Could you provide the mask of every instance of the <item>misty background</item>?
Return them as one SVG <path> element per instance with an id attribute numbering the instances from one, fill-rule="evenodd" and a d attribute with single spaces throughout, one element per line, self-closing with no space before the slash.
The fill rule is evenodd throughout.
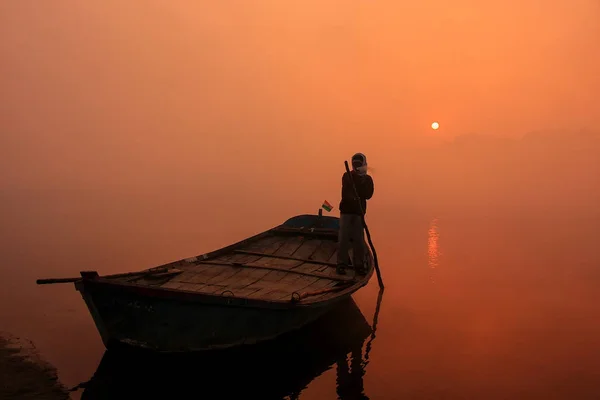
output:
<path id="1" fill-rule="evenodd" d="M 598 1 L 481 3 L 474 1 L 445 2 L 241 1 L 208 2 L 118 1 L 8 1 L 0 3 L 0 214 L 3 251 L 27 251 L 63 236 L 84 246 L 86 235 L 109 242 L 115 231 L 127 232 L 141 240 L 179 240 L 183 225 L 195 235 L 207 230 L 245 235 L 274 225 L 294 214 L 316 211 L 325 198 L 337 206 L 343 161 L 359 150 L 367 154 L 377 186 L 368 217 L 375 220 L 421 212 L 521 216 L 537 214 L 597 216 L 600 196 L 599 132 L 595 123 L 599 112 L 600 28 L 596 21 L 600 8 Z M 433 120 L 441 121 L 439 132 L 428 128 Z"/>

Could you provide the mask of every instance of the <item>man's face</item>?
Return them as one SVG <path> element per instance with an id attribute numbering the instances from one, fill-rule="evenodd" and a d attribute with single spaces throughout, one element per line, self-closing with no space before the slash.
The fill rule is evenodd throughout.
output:
<path id="1" fill-rule="evenodd" d="M 365 175 L 367 172 L 367 166 L 362 164 L 360 161 L 358 161 L 353 162 L 353 167 L 357 172 L 360 175 Z"/>

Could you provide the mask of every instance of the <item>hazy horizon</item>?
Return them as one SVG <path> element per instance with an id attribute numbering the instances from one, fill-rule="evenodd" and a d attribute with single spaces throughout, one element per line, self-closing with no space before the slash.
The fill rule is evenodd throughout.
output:
<path id="1" fill-rule="evenodd" d="M 369 205 L 369 218 L 375 225 L 415 214 L 513 216 L 599 216 L 600 195 L 600 135 L 597 127 L 600 55 L 595 49 L 600 27 L 596 22 L 600 7 L 596 1 L 548 4 L 535 1 L 484 4 L 465 0 L 449 5 L 435 0 L 407 4 L 388 1 L 373 3 L 322 2 L 282 3 L 274 1 L 207 3 L 173 2 L 81 2 L 63 0 L 46 3 L 6 1 L 0 5 L 0 111 L 0 208 L 3 248 L 30 247 L 34 237 L 65 235 L 81 242 L 84 233 L 110 237 L 117 229 L 141 236 L 144 223 L 173 233 L 190 223 L 198 232 L 219 231 L 244 235 L 267 228 L 297 213 L 316 212 L 324 199 L 338 207 L 343 161 L 359 150 L 367 155 L 375 182 L 375 195 Z M 429 127 L 434 119 L 442 125 L 437 132 Z"/>
<path id="2" fill-rule="evenodd" d="M 369 217 L 376 221 L 415 213 L 522 216 L 540 214 L 599 215 L 600 190 L 599 131 L 595 124 L 600 108 L 600 53 L 595 50 L 600 31 L 598 1 L 544 3 L 535 1 L 484 4 L 468 0 L 448 4 L 433 0 L 417 3 L 278 2 L 272 1 L 210 3 L 172 2 L 81 2 L 61 0 L 48 3 L 5 1 L 0 6 L 0 86 L 0 209 L 4 244 L 10 247 L 15 233 L 47 229 L 54 234 L 132 229 L 142 221 L 173 228 L 185 224 L 248 233 L 299 213 L 316 212 L 324 199 L 338 206 L 343 161 L 359 150 L 367 155 L 375 182 L 375 195 L 369 206 Z M 434 119 L 442 125 L 437 132 L 429 127 Z"/>

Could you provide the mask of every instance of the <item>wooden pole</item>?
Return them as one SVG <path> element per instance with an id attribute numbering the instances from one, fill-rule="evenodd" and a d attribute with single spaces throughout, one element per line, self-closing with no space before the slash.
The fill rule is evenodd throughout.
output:
<path id="1" fill-rule="evenodd" d="M 357 199 L 361 213 L 361 218 L 373 256 L 374 264 L 376 271 L 379 285 L 381 289 L 384 289 L 384 285 L 382 279 L 378 263 L 377 255 L 371 239 L 370 233 L 367 226 L 365 219 L 364 211 L 360 202 L 360 198 L 357 191 L 355 183 L 350 171 L 349 166 L 347 161 L 345 161 L 345 167 L 348 174 L 349 179 L 351 180 L 355 195 Z"/>
<path id="2" fill-rule="evenodd" d="M 376 332 L 379 314 L 383 296 L 383 289 L 381 289 L 378 294 L 378 295 L 372 326 L 372 332 L 366 346 L 365 357 L 365 361 L 368 362 L 369 360 L 369 354 L 371 350 L 373 342 L 376 336 Z"/>
<path id="3" fill-rule="evenodd" d="M 41 279 L 37 279 L 36 283 L 39 285 L 46 284 L 67 283 L 75 282 L 80 280 L 83 278 L 79 277 L 75 277 L 77 278 L 57 278 Z"/>
<path id="4" fill-rule="evenodd" d="M 175 269 L 170 269 L 166 267 L 157 267 L 149 270 L 146 270 L 135 272 L 114 274 L 110 275 L 102 276 L 102 278 L 111 278 L 132 277 L 136 276 L 157 274 L 169 272 L 182 272 Z M 89 272 L 83 272 L 82 275 L 87 275 L 75 278 L 57 278 L 41 279 L 37 279 L 36 283 L 39 285 L 45 284 L 66 283 L 75 282 L 83 279 L 88 276 Z M 99 276 L 94 271 L 90 271 L 93 276 Z"/>

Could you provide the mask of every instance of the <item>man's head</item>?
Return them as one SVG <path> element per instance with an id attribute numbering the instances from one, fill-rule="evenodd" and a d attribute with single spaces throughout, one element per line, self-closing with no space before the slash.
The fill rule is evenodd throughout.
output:
<path id="1" fill-rule="evenodd" d="M 361 175 L 365 175 L 367 172 L 367 163 L 366 156 L 361 153 L 357 153 L 352 156 L 352 165 L 353 169 L 359 173 Z"/>

